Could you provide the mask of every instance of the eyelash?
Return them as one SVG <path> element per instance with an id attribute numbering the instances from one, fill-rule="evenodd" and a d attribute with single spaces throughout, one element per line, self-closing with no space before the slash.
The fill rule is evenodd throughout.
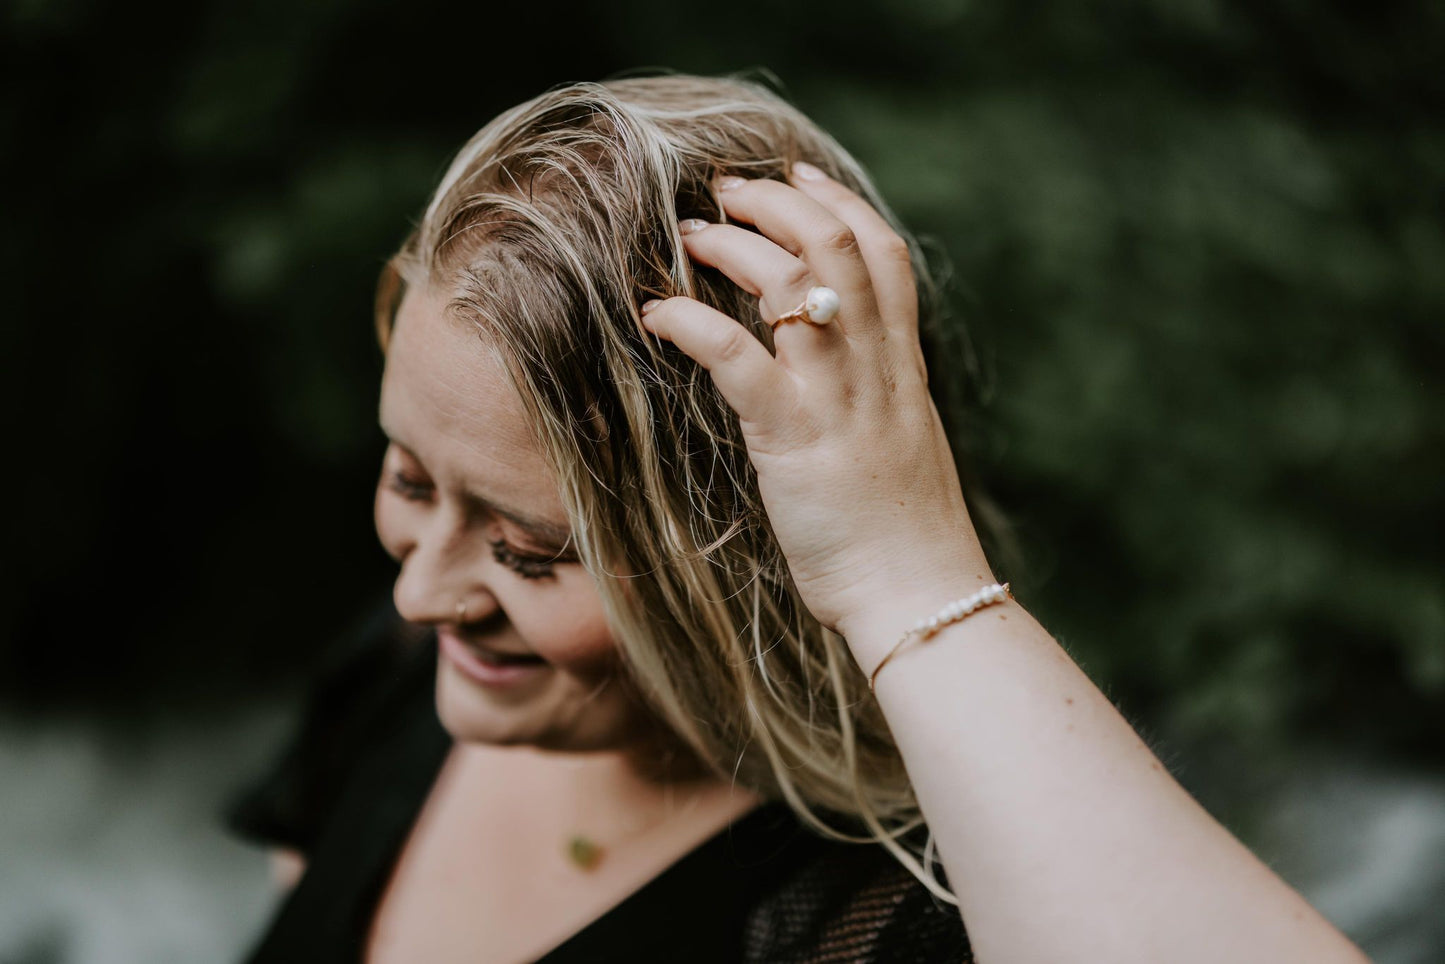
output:
<path id="1" fill-rule="evenodd" d="M 496 560 L 516 573 L 522 578 L 532 580 L 555 576 L 552 559 L 519 554 L 502 540 L 488 540 Z"/>
<path id="2" fill-rule="evenodd" d="M 523 579 L 538 580 L 555 576 L 553 565 L 562 560 L 555 557 L 540 557 L 517 552 L 500 539 L 488 539 L 495 560 L 510 569 Z M 388 473 L 388 488 L 408 501 L 425 501 L 431 497 L 432 486 L 409 478 L 401 471 L 395 470 Z"/>
<path id="3" fill-rule="evenodd" d="M 402 497 L 410 501 L 424 501 L 430 497 L 433 488 L 428 484 L 409 479 L 401 470 L 393 470 L 388 473 L 388 487 Z"/>

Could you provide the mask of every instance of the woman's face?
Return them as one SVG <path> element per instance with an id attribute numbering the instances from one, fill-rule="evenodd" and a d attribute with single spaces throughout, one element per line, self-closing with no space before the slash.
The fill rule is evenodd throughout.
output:
<path id="1" fill-rule="evenodd" d="M 640 732 L 641 705 L 624 679 L 595 582 L 573 555 L 567 520 L 554 481 L 529 430 L 520 399 L 475 331 L 445 314 L 443 299 L 414 287 L 401 303 L 388 348 L 379 416 L 389 442 L 375 503 L 375 521 L 382 544 L 402 564 L 393 595 L 403 618 L 436 628 L 441 649 L 437 693 L 439 716 L 458 740 L 582 751 L 624 746 Z"/>

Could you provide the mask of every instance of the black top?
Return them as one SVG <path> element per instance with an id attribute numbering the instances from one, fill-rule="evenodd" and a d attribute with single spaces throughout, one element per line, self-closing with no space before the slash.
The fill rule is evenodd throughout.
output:
<path id="1" fill-rule="evenodd" d="M 299 736 L 271 773 L 237 800 L 227 817 L 234 831 L 255 841 L 297 848 L 307 857 L 307 869 L 247 959 L 252 964 L 360 961 L 376 904 L 452 742 L 435 713 L 433 690 L 437 656 L 435 642 L 384 612 L 326 670 L 310 700 Z M 783 803 L 763 804 L 707 840 L 541 959 L 546 964 L 603 964 L 607 962 L 910 962 L 962 962 L 972 960 L 957 909 L 937 901 L 880 846 L 850 844 L 824 839 L 806 829 Z"/>

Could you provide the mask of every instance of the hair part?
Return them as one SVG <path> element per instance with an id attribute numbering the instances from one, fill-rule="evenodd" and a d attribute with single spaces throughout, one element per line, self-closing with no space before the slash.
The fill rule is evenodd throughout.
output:
<path id="1" fill-rule="evenodd" d="M 638 306 L 647 299 L 687 295 L 738 319 L 772 350 L 772 327 L 759 316 L 757 300 L 717 272 L 691 264 L 677 229 L 681 219 L 726 220 L 713 184 L 720 175 L 784 179 L 794 162 L 805 159 L 860 194 L 887 217 L 912 250 L 925 341 L 938 332 L 939 299 L 917 243 L 894 219 L 859 164 L 826 133 L 775 94 L 748 81 L 670 75 L 563 86 L 503 113 L 474 136 L 451 163 L 416 229 L 383 271 L 378 293 L 378 330 L 384 346 L 405 287 L 427 287 L 446 296 L 450 313 L 474 328 L 503 359 L 557 479 L 581 560 L 596 581 L 623 660 L 658 716 L 714 771 L 772 799 L 783 798 L 814 831 L 834 839 L 881 843 L 940 898 L 957 903 L 933 871 L 931 834 L 920 847 L 924 819 L 884 717 L 843 639 L 820 624 L 803 606 L 769 523 L 736 416 L 701 366 L 642 328 Z"/>

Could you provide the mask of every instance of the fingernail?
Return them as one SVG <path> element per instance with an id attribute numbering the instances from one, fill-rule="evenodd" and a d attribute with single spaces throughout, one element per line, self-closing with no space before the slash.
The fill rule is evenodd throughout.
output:
<path id="1" fill-rule="evenodd" d="M 662 304 L 661 300 L 652 299 L 641 304 L 640 308 L 640 312 L 642 315 L 646 315 L 657 307 Z"/>
<path id="2" fill-rule="evenodd" d="M 727 176 L 717 180 L 717 187 L 719 191 L 727 191 L 735 189 L 746 183 L 746 179 L 736 176 Z"/>
<path id="3" fill-rule="evenodd" d="M 793 164 L 793 173 L 798 179 L 813 181 L 822 180 L 827 176 L 818 168 L 805 162 L 800 161 Z"/>
<path id="4" fill-rule="evenodd" d="M 708 222 L 701 219 L 694 218 L 687 219 L 679 223 L 679 232 L 683 235 L 687 235 L 700 230 L 708 226 Z"/>

